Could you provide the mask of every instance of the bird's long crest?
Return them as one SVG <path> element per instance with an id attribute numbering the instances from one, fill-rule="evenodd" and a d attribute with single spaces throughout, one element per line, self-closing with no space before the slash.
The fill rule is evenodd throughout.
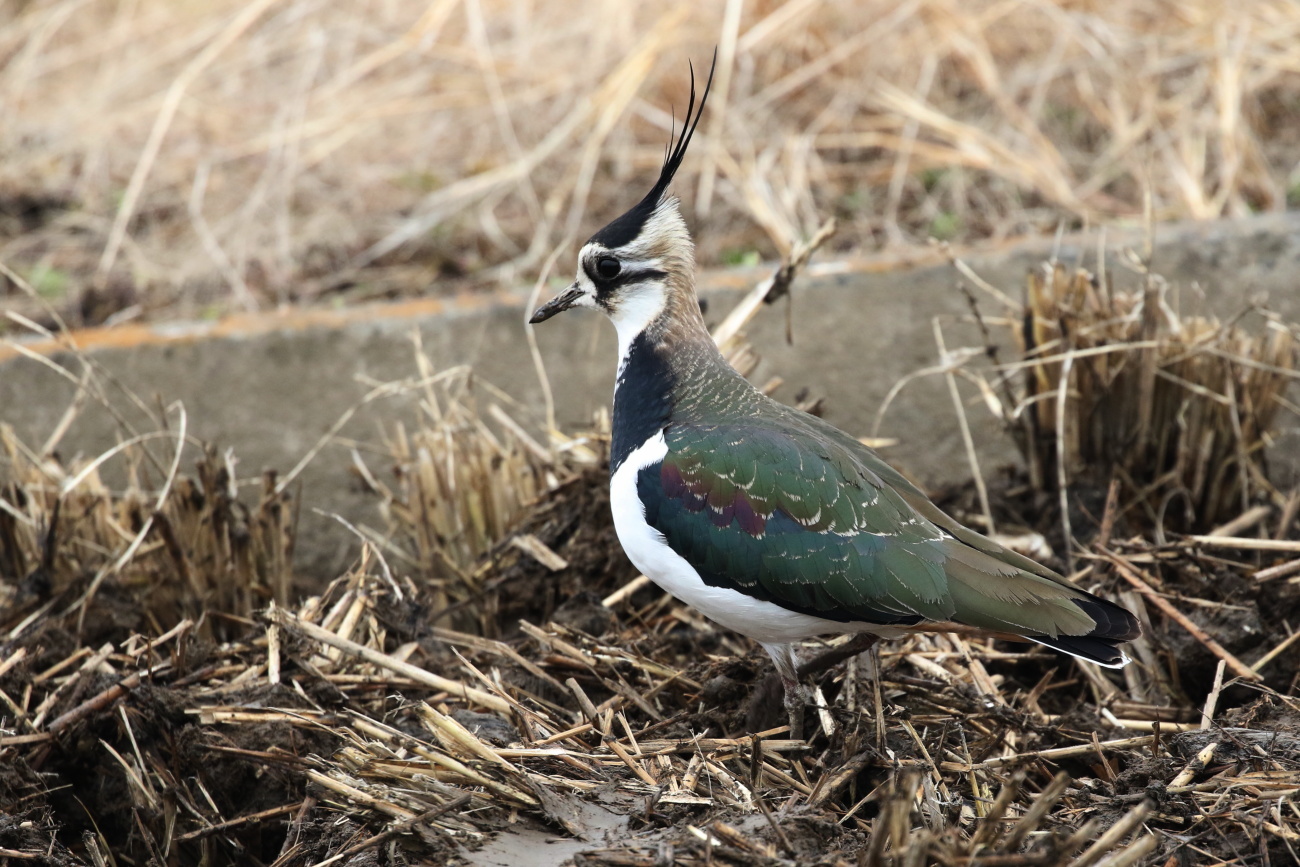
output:
<path id="1" fill-rule="evenodd" d="M 680 136 L 674 141 L 670 140 L 660 174 L 654 186 L 639 203 L 595 234 L 590 240 L 603 244 L 607 249 L 615 249 L 629 243 L 637 237 L 645 223 L 663 200 L 669 185 L 680 167 L 703 113 L 715 72 L 717 55 L 715 51 L 708 79 L 697 106 L 693 63 L 691 67 L 691 86 L 687 110 Z"/>
<path id="2" fill-rule="evenodd" d="M 654 186 L 645 198 L 657 205 L 663 196 L 680 166 L 701 118 L 711 87 L 716 67 L 716 49 L 715 51 L 708 78 L 699 103 L 699 111 L 695 111 L 696 94 L 693 64 L 690 64 L 691 83 L 688 104 L 681 135 L 675 143 L 670 140 L 659 178 Z"/>

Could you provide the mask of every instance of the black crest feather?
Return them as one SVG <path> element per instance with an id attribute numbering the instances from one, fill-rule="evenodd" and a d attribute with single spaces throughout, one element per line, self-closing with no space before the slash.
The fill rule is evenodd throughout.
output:
<path id="1" fill-rule="evenodd" d="M 691 86 L 687 110 L 681 133 L 675 142 L 671 139 L 658 180 L 649 192 L 639 203 L 596 233 L 590 240 L 601 244 L 608 249 L 616 249 L 634 240 L 661 201 L 681 164 L 703 113 L 715 72 L 717 55 L 715 50 L 708 78 L 697 109 L 693 63 L 691 67 Z"/>

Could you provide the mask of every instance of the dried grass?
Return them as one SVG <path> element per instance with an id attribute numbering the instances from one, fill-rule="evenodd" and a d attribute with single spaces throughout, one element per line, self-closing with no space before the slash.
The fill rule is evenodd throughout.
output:
<path id="1" fill-rule="evenodd" d="M 289 496 L 275 492 L 275 474 L 265 474 L 255 506 L 240 500 L 233 454 L 220 455 L 210 447 L 199 452 L 195 476 L 175 472 L 165 479 L 157 479 L 138 448 L 126 448 L 92 460 L 78 459 L 64 465 L 57 456 L 38 456 L 16 439 L 8 425 L 0 425 L 0 572 L 0 605 L 10 638 L 22 633 L 30 618 L 73 612 L 82 623 L 89 607 L 144 602 L 128 619 L 135 628 L 164 631 L 186 617 L 198 621 L 197 634 L 214 639 L 232 633 L 229 620 L 208 620 L 202 615 L 209 610 L 235 620 L 234 629 L 271 601 L 288 602 L 292 592 L 296 506 Z M 111 488 L 99 474 L 103 461 L 114 456 L 125 466 L 116 473 L 128 479 L 124 488 Z"/>
<path id="2" fill-rule="evenodd" d="M 1282 506 L 1288 499 L 1269 482 L 1267 456 L 1277 412 L 1292 405 L 1287 392 L 1300 378 L 1300 339 L 1298 331 L 1261 307 L 1245 311 L 1229 320 L 1180 313 L 1170 287 L 1156 274 L 1146 274 L 1139 289 L 1125 290 L 1080 268 L 1049 261 L 1029 273 L 1025 306 L 1007 319 L 1020 359 L 997 367 L 995 378 L 977 377 L 985 399 L 1012 432 L 1026 460 L 1031 487 L 1063 498 L 1070 485 L 1102 491 L 1116 481 L 1122 514 L 1163 531 L 1206 531 L 1247 514 L 1261 502 Z M 1260 324 L 1257 333 L 1246 329 L 1251 318 Z M 1226 535 L 1254 525 L 1234 525 Z"/>
<path id="3" fill-rule="evenodd" d="M 523 854 L 543 834 L 567 839 L 579 865 L 626 865 L 731 863 L 1016 866 L 1162 863 L 1183 856 L 1243 865 L 1263 851 L 1284 860 L 1300 838 L 1300 706 L 1272 654 L 1259 659 L 1270 683 L 1223 681 L 1211 694 L 1208 726 L 1195 721 L 1200 707 L 1170 685 L 1187 664 L 1162 650 L 1166 628 L 1147 629 L 1126 684 L 1117 684 L 1090 667 L 1064 671 L 1042 651 L 1012 653 L 957 636 L 917 634 L 882 651 L 874 681 L 859 663 L 819 682 L 823 734 L 808 742 L 785 740 L 780 729 L 740 735 L 714 697 L 763 667 L 756 656 L 739 663 L 672 638 L 684 627 L 707 630 L 693 614 L 653 599 L 626 612 L 622 625 L 600 639 L 560 625 L 523 625 L 519 638 L 505 642 L 422 624 L 409 616 L 430 602 L 419 585 L 365 566 L 293 609 L 272 606 L 259 630 L 197 658 L 190 620 L 161 637 L 58 658 L 32 644 L 10 644 L 0 656 L 0 690 L 18 725 L 0 736 L 0 755 L 19 769 L 44 767 L 71 779 L 74 765 L 100 758 L 131 819 L 129 836 L 102 799 L 86 797 L 105 830 L 82 839 L 85 857 L 172 852 L 184 859 L 245 854 L 280 864 L 330 865 L 367 851 L 476 864 L 468 850 L 487 843 Z M 229 787 L 253 769 L 266 779 L 257 798 Z M 150 733 L 185 720 L 191 729 L 182 740 Z M 68 849 L 48 845 L 59 863 L 72 863 Z M 1211 560 L 1191 557 L 1184 566 L 1218 569 Z M 90 729 L 100 740 L 71 737 Z"/>
<path id="4" fill-rule="evenodd" d="M 433 589 L 434 609 L 440 612 L 455 611 L 462 626 L 490 633 L 498 612 L 479 607 L 485 575 L 499 565 L 494 561 L 483 562 L 484 555 L 511 537 L 529 504 L 597 464 L 601 458 L 582 439 L 572 440 L 557 431 L 549 431 L 549 441 L 543 446 L 495 401 L 482 414 L 478 409 L 477 391 L 494 392 L 486 383 L 476 382 L 468 370 L 463 371 L 423 390 L 420 406 L 423 421 L 413 433 L 400 424 L 389 433 L 387 446 L 397 479 L 393 489 L 368 472 L 364 473 L 373 491 L 381 497 L 381 509 L 389 529 L 381 544 L 396 551 L 411 574 Z M 514 546 L 555 570 L 568 566 L 531 535 L 514 538 Z M 431 366 L 421 352 L 418 361 L 425 371 Z M 493 398 L 509 400 L 496 392 Z"/>
<path id="5" fill-rule="evenodd" d="M 427 4 L 144 0 L 123 5 L 61 1 L 24 5 L 0 26 L 0 111 L 2 260 L 12 263 L 82 322 L 159 312 L 193 316 L 221 306 L 257 307 L 341 292 L 354 299 L 425 288 L 440 276 L 532 273 L 557 242 L 619 213 L 657 170 L 673 106 L 684 103 L 686 59 L 702 64 L 717 44 L 721 67 L 708 123 L 676 186 L 710 224 L 701 258 L 712 264 L 749 251 L 784 253 L 831 212 L 841 219 L 840 247 L 897 243 L 930 236 L 966 239 L 1048 230 L 1062 222 L 1134 220 L 1149 211 L 1158 219 L 1230 216 L 1283 208 L 1297 183 L 1300 16 L 1291 2 L 987 2 L 939 0 L 677 5 L 607 3 L 579 16 L 560 0 L 530 4 L 445 0 Z"/>

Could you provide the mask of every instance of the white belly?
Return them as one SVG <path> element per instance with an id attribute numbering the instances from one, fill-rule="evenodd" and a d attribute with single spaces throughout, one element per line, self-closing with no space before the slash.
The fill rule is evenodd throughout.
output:
<path id="1" fill-rule="evenodd" d="M 659 586 L 719 624 L 765 644 L 786 644 L 825 634 L 869 631 L 888 636 L 899 634 L 899 630 L 866 623 L 845 623 L 787 610 L 774 603 L 755 599 L 735 590 L 708 586 L 688 562 L 669 548 L 662 534 L 648 524 L 636 487 L 636 476 L 642 468 L 660 461 L 667 454 L 667 445 L 661 433 L 630 454 L 611 479 L 611 504 L 615 528 L 621 544 L 632 563 Z"/>

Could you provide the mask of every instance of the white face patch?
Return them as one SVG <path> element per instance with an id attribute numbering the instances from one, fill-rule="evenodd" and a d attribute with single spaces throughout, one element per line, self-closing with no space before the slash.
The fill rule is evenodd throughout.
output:
<path id="1" fill-rule="evenodd" d="M 659 259 L 646 257 L 632 259 L 627 248 L 616 252 L 610 251 L 597 243 L 588 243 L 581 252 L 579 262 L 592 265 L 604 257 L 616 258 L 629 275 L 647 271 L 646 277 L 617 285 L 605 290 L 603 297 L 595 283 L 581 264 L 578 270 L 576 284 L 583 293 L 573 306 L 600 308 L 610 319 L 618 333 L 620 365 L 635 337 L 647 328 L 665 309 L 668 289 L 662 278 L 652 274 L 661 270 Z"/>
<path id="2" fill-rule="evenodd" d="M 666 290 L 662 282 L 658 280 L 627 287 L 624 293 L 614 301 L 613 308 L 609 310 L 608 314 L 616 329 L 618 337 L 620 359 L 625 357 L 634 338 L 643 331 L 663 312 L 666 302 Z"/>
<path id="3" fill-rule="evenodd" d="M 576 306 L 597 306 L 609 316 L 618 333 L 621 367 L 632 341 L 665 311 L 670 290 L 669 275 L 674 273 L 681 279 L 683 270 L 693 269 L 693 246 L 675 199 L 665 199 L 651 214 L 633 240 L 612 249 L 595 240 L 588 242 L 580 252 L 576 286 L 584 293 Z M 611 259 L 618 264 L 611 274 L 606 274 L 602 267 Z"/>

